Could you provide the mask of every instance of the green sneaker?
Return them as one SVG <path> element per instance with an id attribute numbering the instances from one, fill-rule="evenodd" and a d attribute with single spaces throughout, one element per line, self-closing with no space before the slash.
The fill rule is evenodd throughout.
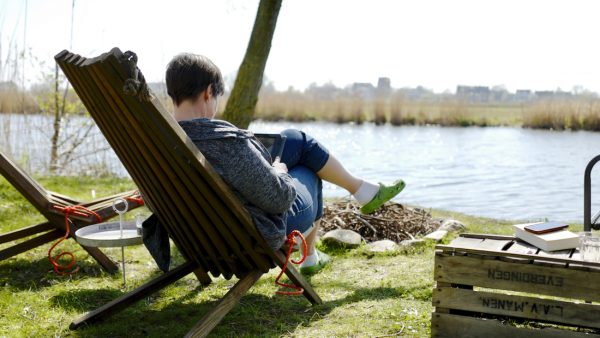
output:
<path id="1" fill-rule="evenodd" d="M 331 261 L 331 257 L 328 255 L 322 252 L 317 250 L 318 257 L 318 261 L 315 265 L 304 267 L 300 267 L 300 272 L 305 275 L 311 275 L 315 274 L 321 270 Z"/>
<path id="2" fill-rule="evenodd" d="M 405 186 L 405 182 L 402 180 L 397 180 L 391 186 L 387 186 L 379 182 L 380 187 L 378 191 L 371 201 L 361 207 L 360 211 L 364 214 L 371 214 L 379 208 L 386 202 L 393 198 L 403 190 Z"/>

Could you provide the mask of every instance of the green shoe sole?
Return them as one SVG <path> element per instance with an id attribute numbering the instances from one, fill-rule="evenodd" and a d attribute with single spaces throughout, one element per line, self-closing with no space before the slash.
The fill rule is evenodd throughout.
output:
<path id="1" fill-rule="evenodd" d="M 379 208 L 385 203 L 400 193 L 404 189 L 406 185 L 403 180 L 396 180 L 393 185 L 389 186 L 379 183 L 380 187 L 377 193 L 373 199 L 365 205 L 361 207 L 360 211 L 364 214 L 371 214 Z"/>
<path id="2" fill-rule="evenodd" d="M 324 268 L 331 260 L 330 256 L 320 251 L 318 251 L 319 261 L 314 265 L 306 267 L 300 267 L 300 272 L 304 275 L 311 275 L 315 274 Z"/>

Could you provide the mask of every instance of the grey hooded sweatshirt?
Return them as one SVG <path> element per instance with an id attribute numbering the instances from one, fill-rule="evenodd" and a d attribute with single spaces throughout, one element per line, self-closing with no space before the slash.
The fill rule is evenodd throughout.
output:
<path id="1" fill-rule="evenodd" d="M 249 131 L 240 129 L 226 121 L 201 118 L 179 122 L 180 125 L 216 171 L 231 188 L 249 212 L 255 225 L 270 247 L 278 250 L 285 241 L 286 229 L 285 216 L 297 195 L 290 175 L 274 169 L 270 155 L 264 146 Z"/>

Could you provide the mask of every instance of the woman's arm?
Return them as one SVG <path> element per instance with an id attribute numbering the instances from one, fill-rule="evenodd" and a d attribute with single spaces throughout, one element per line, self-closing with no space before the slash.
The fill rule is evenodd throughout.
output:
<path id="1" fill-rule="evenodd" d="M 225 139 L 211 140 L 220 150 L 220 154 L 215 158 L 210 158 L 209 162 L 220 172 L 223 178 L 231 187 L 239 192 L 247 201 L 269 213 L 276 214 L 282 213 L 289 209 L 296 196 L 296 192 L 290 175 L 273 167 L 247 139 Z"/>

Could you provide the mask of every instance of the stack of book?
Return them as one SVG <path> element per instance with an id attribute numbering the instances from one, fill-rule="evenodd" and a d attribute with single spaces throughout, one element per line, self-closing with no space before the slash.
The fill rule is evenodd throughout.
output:
<path id="1" fill-rule="evenodd" d="M 520 239 L 545 251 L 555 251 L 576 248 L 579 244 L 579 237 L 576 233 L 566 230 L 567 226 L 559 227 L 553 222 L 538 222 L 540 223 L 519 224 L 513 225 L 515 232 L 515 236 Z M 543 233 L 535 233 L 524 229 L 527 227 L 531 228 L 534 224 L 539 228 L 552 228 L 551 231 Z"/>

